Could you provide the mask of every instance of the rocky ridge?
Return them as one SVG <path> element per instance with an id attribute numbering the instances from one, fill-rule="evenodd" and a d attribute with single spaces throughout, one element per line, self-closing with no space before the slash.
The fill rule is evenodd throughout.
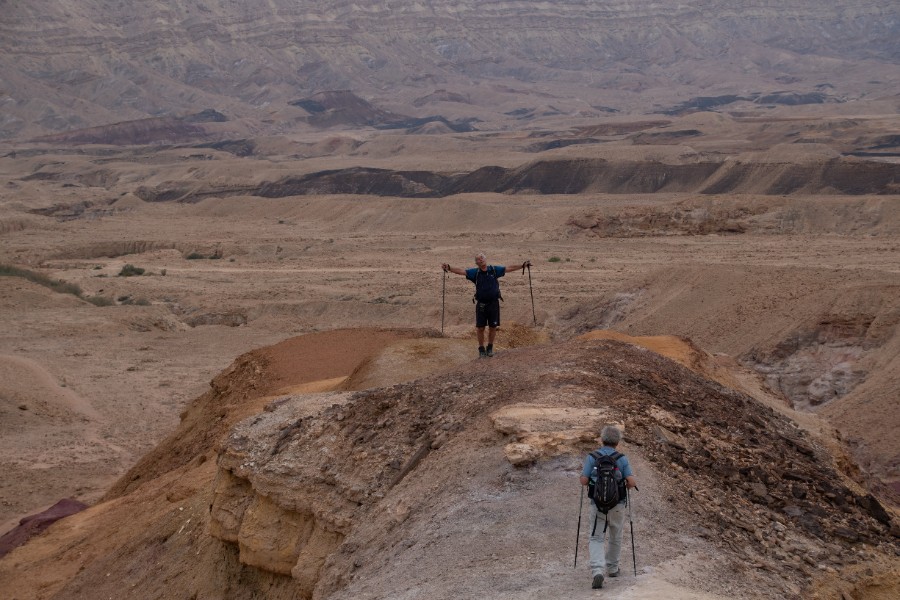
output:
<path id="1" fill-rule="evenodd" d="M 491 454 L 506 443 L 507 459 L 522 464 L 568 457 L 572 460 L 588 449 L 595 431 L 582 427 L 599 419 L 585 416 L 596 410 L 625 424 L 630 451 L 641 454 L 668 483 L 672 509 L 693 512 L 705 535 L 763 574 L 772 568 L 779 577 L 808 585 L 818 569 L 843 568 L 850 549 L 879 553 L 897 546 L 891 517 L 873 496 L 852 491 L 856 487 L 836 471 L 831 458 L 821 445 L 780 414 L 745 395 L 712 383 L 660 356 L 617 342 L 578 342 L 553 347 L 554 362 L 545 361 L 546 348 L 512 352 L 487 386 L 473 386 L 466 381 L 487 375 L 487 365 L 475 365 L 471 372 L 358 393 L 338 401 L 318 415 L 309 415 L 301 399 L 285 398 L 267 406 L 266 412 L 239 425 L 223 446 L 211 519 L 213 536 L 239 545 L 242 563 L 290 575 L 314 597 L 326 597 L 349 584 L 367 560 L 358 556 L 376 526 L 390 539 L 381 545 L 401 545 L 407 520 L 427 519 L 429 502 L 417 506 L 410 498 L 428 498 L 435 489 L 463 487 L 470 455 Z M 540 412 L 571 411 L 576 434 L 546 447 L 527 442 L 528 428 L 486 417 L 523 398 Z M 506 371 L 513 363 L 529 363 L 527 373 Z"/>
<path id="2" fill-rule="evenodd" d="M 310 393 L 334 388 L 336 381 L 278 394 L 290 377 L 302 378 L 317 343 L 299 338 L 240 357 L 189 410 L 179 431 L 125 477 L 105 501 L 65 520 L 0 562 L 0 578 L 13 598 L 65 598 L 122 593 L 131 597 L 248 597 L 263 594 L 270 598 L 471 597 L 497 598 L 527 590 L 526 597 L 589 597 L 560 556 L 570 552 L 572 514 L 559 508 L 570 502 L 583 454 L 592 448 L 599 424 L 616 421 L 626 429 L 625 448 L 639 471 L 640 578 L 625 584 L 638 587 L 671 559 L 709 547 L 706 564 L 722 571 L 702 589 L 713 597 L 832 598 L 851 581 L 855 591 L 881 585 L 896 570 L 897 528 L 891 514 L 852 480 L 857 475 L 844 458 L 828 453 L 835 445 L 792 422 L 789 410 L 769 398 L 765 403 L 709 378 L 729 381 L 728 375 L 690 342 L 670 339 L 633 340 L 616 333 L 617 340 L 587 339 L 507 350 L 490 361 L 476 361 L 424 378 L 360 391 Z M 638 345 L 659 348 L 674 360 Z"/>
<path id="3" fill-rule="evenodd" d="M 710 194 L 753 193 L 766 195 L 805 194 L 897 194 L 900 165 L 854 159 L 837 158 L 817 163 L 802 164 L 726 161 L 709 161 L 678 164 L 655 162 L 610 161 L 603 159 L 549 160 L 531 162 L 515 168 L 488 166 L 463 174 L 446 174 L 429 171 L 406 171 L 361 167 L 321 171 L 301 176 L 288 176 L 276 181 L 253 185 L 205 186 L 194 184 L 142 186 L 133 192 L 143 200 L 150 202 L 172 201 L 197 202 L 210 197 L 253 196 L 272 198 L 311 195 L 353 194 L 416 198 L 438 198 L 456 194 L 481 193 L 564 194 L 605 193 L 609 194 L 692 193 Z"/>
<path id="4" fill-rule="evenodd" d="M 13 3 L 6 7 L 0 38 L 4 110 L 0 125 L 2 139 L 192 111 L 199 104 L 260 123 L 271 121 L 273 107 L 281 128 L 306 114 L 287 105 L 301 93 L 351 89 L 368 98 L 387 96 L 397 105 L 414 107 L 415 100 L 443 90 L 452 101 L 444 104 L 457 115 L 471 113 L 471 106 L 455 100 L 466 96 L 496 116 L 519 107 L 508 104 L 547 87 L 574 86 L 580 92 L 552 95 L 565 113 L 596 114 L 608 110 L 652 109 L 647 90 L 668 88 L 668 107 L 697 96 L 702 90 L 739 97 L 753 88 L 755 97 L 806 97 L 819 91 L 816 85 L 828 84 L 830 95 L 855 99 L 860 92 L 880 93 L 887 85 L 835 66 L 860 59 L 890 70 L 897 54 L 897 7 L 872 0 L 861 2 L 791 0 L 773 10 L 768 2 L 707 1 L 701 4 L 616 2 L 599 4 L 582 0 L 546 2 L 374 2 L 252 2 L 237 4 L 216 0 L 197 5 L 144 3 L 124 9 L 107 0 L 45 4 Z M 704 74 L 727 69 L 731 81 L 724 88 Z M 496 82 L 497 90 L 489 91 L 479 81 Z"/>

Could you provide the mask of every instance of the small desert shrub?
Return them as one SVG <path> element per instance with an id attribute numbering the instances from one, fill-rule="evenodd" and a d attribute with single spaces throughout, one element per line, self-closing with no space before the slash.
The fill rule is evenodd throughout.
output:
<path id="1" fill-rule="evenodd" d="M 114 304 L 114 300 L 106 296 L 98 295 L 87 297 L 86 296 L 85 300 L 98 307 L 110 306 Z"/>
<path id="2" fill-rule="evenodd" d="M 0 276 L 20 277 L 53 290 L 59 293 L 66 293 L 81 297 L 82 291 L 78 285 L 58 280 L 54 280 L 40 273 L 6 264 L 0 264 Z"/>
<path id="3" fill-rule="evenodd" d="M 193 260 L 202 259 L 206 258 L 201 254 L 196 252 L 192 252 L 186 256 L 187 261 L 188 260 Z"/>
<path id="4" fill-rule="evenodd" d="M 48 287 L 59 293 L 66 293 L 81 297 L 83 290 L 76 284 L 60 281 L 62 280 L 56 280 Z"/>
<path id="5" fill-rule="evenodd" d="M 117 275 L 121 277 L 138 276 L 144 275 L 145 269 L 129 264 L 125 264 Z"/>
<path id="6" fill-rule="evenodd" d="M 134 304 L 140 306 L 148 306 L 151 304 L 149 300 L 145 298 L 142 297 L 135 300 L 134 299 Z"/>
<path id="7" fill-rule="evenodd" d="M 559 262 L 561 262 L 561 258 L 557 256 L 553 256 L 548 259 L 548 262 L 554 263 Z"/>
<path id="8" fill-rule="evenodd" d="M 165 269 L 161 269 L 160 271 L 160 275 L 162 276 L 166 276 L 167 272 L 167 270 Z"/>

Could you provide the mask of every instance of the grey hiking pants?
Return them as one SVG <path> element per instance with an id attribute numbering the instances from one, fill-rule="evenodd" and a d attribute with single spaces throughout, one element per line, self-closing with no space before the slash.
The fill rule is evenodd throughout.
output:
<path id="1" fill-rule="evenodd" d="M 627 508 L 625 503 L 620 503 L 606 515 L 598 511 L 591 502 L 591 516 L 588 525 L 593 534 L 589 539 L 590 566 L 592 575 L 614 573 L 619 569 L 619 559 L 621 551 L 623 530 Z M 608 548 L 605 548 L 604 539 L 608 535 Z M 608 517 L 608 525 L 604 534 L 604 527 Z M 596 518 L 596 529 L 594 526 Z"/>

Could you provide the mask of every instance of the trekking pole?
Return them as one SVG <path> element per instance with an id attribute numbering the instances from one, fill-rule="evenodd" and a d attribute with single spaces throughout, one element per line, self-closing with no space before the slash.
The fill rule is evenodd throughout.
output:
<path id="1" fill-rule="evenodd" d="M 446 279 L 446 271 L 442 270 L 442 309 L 441 330 L 442 338 L 444 334 L 445 308 L 445 301 Z"/>
<path id="2" fill-rule="evenodd" d="M 630 527 L 631 531 L 631 539 L 633 559 L 634 571 L 635 578 L 637 575 L 635 547 L 633 524 L 631 504 L 631 495 L 626 487 L 626 502 L 628 506 Z M 637 487 L 634 488 L 637 490 Z"/>
<path id="3" fill-rule="evenodd" d="M 536 325 L 536 318 L 534 301 L 532 285 L 531 279 L 530 268 L 530 264 L 527 264 L 528 275 L 529 283 L 529 287 L 531 298 L 534 325 Z"/>
<path id="4" fill-rule="evenodd" d="M 579 513 L 577 530 L 576 535 L 575 558 L 574 564 L 573 568 L 577 568 L 578 547 L 579 543 L 580 531 L 580 527 L 582 515 L 583 500 L 584 494 L 584 486 L 579 486 L 582 488 L 581 490 L 579 506 Z"/>

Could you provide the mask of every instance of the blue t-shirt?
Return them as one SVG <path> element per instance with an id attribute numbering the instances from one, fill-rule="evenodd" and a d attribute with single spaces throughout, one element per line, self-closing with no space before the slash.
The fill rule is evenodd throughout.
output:
<path id="1" fill-rule="evenodd" d="M 477 267 L 471 268 L 466 270 L 466 278 L 475 283 L 476 287 L 475 295 L 478 302 L 492 302 L 497 300 L 500 296 L 499 283 L 497 280 L 505 275 L 505 267 L 489 265 L 484 272 Z"/>
<path id="2" fill-rule="evenodd" d="M 626 456 L 622 455 L 616 462 L 619 469 L 624 479 L 633 475 L 633 472 Z M 582 472 L 582 476 L 589 478 L 596 461 L 589 453 L 585 460 Z M 614 448 L 607 446 L 603 446 L 596 451 L 600 454 L 609 455 L 613 454 L 618 451 Z"/>
<path id="3" fill-rule="evenodd" d="M 497 266 L 489 265 L 486 269 L 488 273 L 493 270 L 495 274 L 495 277 L 499 278 L 505 276 L 505 266 Z M 474 282 L 476 281 L 475 277 L 480 268 L 477 267 L 466 269 L 466 278 Z"/>

